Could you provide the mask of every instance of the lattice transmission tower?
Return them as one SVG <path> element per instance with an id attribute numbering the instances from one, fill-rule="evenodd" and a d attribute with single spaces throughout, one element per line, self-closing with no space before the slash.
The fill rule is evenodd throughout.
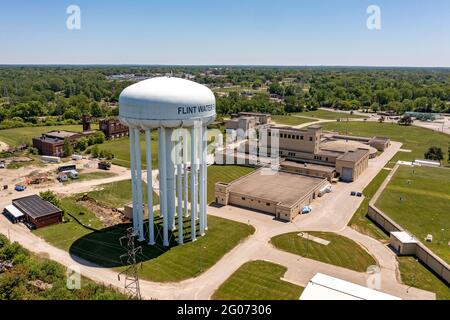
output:
<path id="1" fill-rule="evenodd" d="M 126 232 L 127 234 L 119 239 L 120 243 L 122 247 L 126 248 L 127 251 L 128 252 L 120 256 L 122 263 L 126 262 L 127 267 L 128 268 L 117 275 L 120 282 L 120 275 L 125 275 L 125 294 L 127 294 L 131 297 L 140 300 L 142 299 L 140 291 L 138 269 L 138 265 L 141 266 L 141 263 L 137 263 L 136 258 L 136 254 L 138 253 L 142 254 L 142 247 L 135 247 L 135 238 L 136 234 L 131 226 Z M 124 244 L 124 240 L 126 240 L 126 244 Z"/>

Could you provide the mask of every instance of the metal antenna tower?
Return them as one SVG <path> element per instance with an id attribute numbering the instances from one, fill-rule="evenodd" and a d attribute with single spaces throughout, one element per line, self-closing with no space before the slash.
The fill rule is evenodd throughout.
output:
<path id="1" fill-rule="evenodd" d="M 124 258 L 126 258 L 127 269 L 126 269 L 117 275 L 120 282 L 120 275 L 125 275 L 125 294 L 127 294 L 131 297 L 140 300 L 142 299 L 140 291 L 138 272 L 138 268 L 136 260 L 136 253 L 142 254 L 142 247 L 135 247 L 134 239 L 136 235 L 132 227 L 127 229 L 127 234 L 119 239 L 121 246 L 127 249 L 127 253 L 120 256 L 121 261 L 124 262 Z M 125 246 L 123 243 L 124 240 L 128 240 Z M 138 264 L 141 266 L 141 263 Z"/>

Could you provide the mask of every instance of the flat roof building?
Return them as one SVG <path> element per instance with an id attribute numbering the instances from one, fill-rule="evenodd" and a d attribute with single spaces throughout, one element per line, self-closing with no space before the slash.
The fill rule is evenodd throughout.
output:
<path id="1" fill-rule="evenodd" d="M 309 205 L 315 198 L 319 196 L 319 192 L 328 185 L 328 181 L 324 178 L 308 176 L 284 171 L 274 171 L 269 174 L 260 169 L 231 183 L 217 182 L 215 188 L 216 203 L 223 205 L 233 205 L 247 208 L 271 214 L 280 220 L 291 221 L 297 216 L 304 206 Z"/>
<path id="2" fill-rule="evenodd" d="M 44 200 L 37 195 L 32 195 L 25 197 L 12 200 L 12 205 L 20 211 L 25 216 L 24 220 L 31 224 L 34 228 L 39 228 L 62 222 L 63 211 L 49 202 Z"/>

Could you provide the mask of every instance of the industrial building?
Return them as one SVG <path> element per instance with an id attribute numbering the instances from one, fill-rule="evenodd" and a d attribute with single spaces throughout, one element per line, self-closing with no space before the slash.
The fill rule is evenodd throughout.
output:
<path id="1" fill-rule="evenodd" d="M 299 214 L 303 207 L 308 205 L 319 196 L 320 192 L 329 186 L 327 179 L 323 178 L 282 171 L 274 171 L 269 174 L 265 173 L 261 169 L 247 175 L 230 183 L 217 182 L 215 186 L 215 197 L 216 203 L 223 205 L 234 205 L 260 211 L 274 215 L 278 219 L 286 221 L 292 221 Z"/>
<path id="2" fill-rule="evenodd" d="M 55 131 L 51 131 L 43 134 L 39 137 L 32 138 L 33 147 L 37 148 L 40 154 L 45 156 L 60 157 L 64 157 L 64 152 L 63 148 L 65 139 L 68 139 L 73 146 L 79 138 L 87 137 L 95 133 L 94 131 L 75 132 L 63 130 L 59 130 Z"/>
<path id="3" fill-rule="evenodd" d="M 63 213 L 61 209 L 58 208 L 49 202 L 44 200 L 37 195 L 33 195 L 12 200 L 12 206 L 6 207 L 5 210 L 17 220 L 23 220 L 33 228 L 39 228 L 44 227 L 61 222 Z"/>
<path id="4" fill-rule="evenodd" d="M 117 138 L 124 137 L 129 135 L 129 127 L 123 124 L 117 119 L 111 118 L 113 119 L 103 119 L 99 121 L 99 128 L 105 135 L 106 139 L 112 139 Z"/>
<path id="5" fill-rule="evenodd" d="M 239 114 L 232 114 L 230 119 L 225 121 L 226 129 L 238 130 L 242 130 L 245 132 L 251 129 L 254 129 L 262 125 L 267 125 L 271 124 L 271 115 L 262 113 L 242 112 L 237 113 Z"/>
<path id="6" fill-rule="evenodd" d="M 341 136 L 336 134 L 327 134 L 323 133 L 321 126 L 314 125 L 304 129 L 297 129 L 289 127 L 272 126 L 262 129 L 260 133 L 259 145 L 247 142 L 245 149 L 247 153 L 257 155 L 270 155 L 273 141 L 276 140 L 279 155 L 281 159 L 290 161 L 284 164 L 285 169 L 295 172 L 317 176 L 325 177 L 329 180 L 337 178 L 345 182 L 351 182 L 356 180 L 368 168 L 368 160 L 377 156 L 377 151 L 384 151 L 390 144 L 389 138 L 375 137 L 377 138 L 369 138 L 345 136 Z M 294 161 L 301 165 L 293 165 Z"/>

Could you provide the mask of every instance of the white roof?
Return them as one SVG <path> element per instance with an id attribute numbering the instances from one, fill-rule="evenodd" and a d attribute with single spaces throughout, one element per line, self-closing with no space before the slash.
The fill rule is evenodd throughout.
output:
<path id="1" fill-rule="evenodd" d="M 299 300 L 401 300 L 400 298 L 349 282 L 323 274 L 317 273 L 309 282 L 307 286 L 304 290 Z"/>
<path id="2" fill-rule="evenodd" d="M 395 236 L 397 239 L 403 243 L 418 243 L 418 241 L 411 235 L 404 231 L 399 231 L 395 232 L 391 232 L 391 235 Z"/>
<path id="3" fill-rule="evenodd" d="M 18 209 L 13 205 L 9 205 L 4 208 L 10 213 L 10 214 L 14 216 L 14 218 L 19 218 L 25 215 Z"/>
<path id="4" fill-rule="evenodd" d="M 127 125 L 149 127 L 157 127 L 162 125 L 166 127 L 180 127 L 186 120 L 200 119 L 211 123 L 215 118 L 216 113 L 215 108 L 216 103 L 214 93 L 207 87 L 198 83 L 180 78 L 170 77 L 157 77 L 139 82 L 128 87 L 122 91 L 119 100 L 119 119 Z"/>

